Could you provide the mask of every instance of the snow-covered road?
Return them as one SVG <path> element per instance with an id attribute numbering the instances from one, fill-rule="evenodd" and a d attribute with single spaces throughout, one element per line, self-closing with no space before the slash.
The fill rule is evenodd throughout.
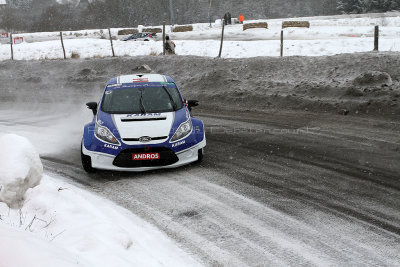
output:
<path id="1" fill-rule="evenodd" d="M 89 176 L 82 171 L 79 162 L 79 146 L 74 145 L 58 153 L 43 157 L 46 171 L 67 177 L 74 182 L 112 200 L 155 225 L 181 244 L 186 250 L 199 256 L 208 266 L 217 263 L 225 266 L 290 265 L 349 265 L 358 264 L 397 265 L 400 261 L 398 253 L 400 240 L 399 195 L 396 161 L 398 153 L 385 150 L 388 146 L 399 145 L 392 132 L 393 122 L 377 120 L 360 120 L 352 118 L 337 118 L 338 122 L 326 122 L 331 116 L 286 113 L 270 115 L 254 113 L 243 118 L 238 114 L 217 116 L 205 113 L 202 116 L 209 128 L 207 156 L 203 164 L 174 170 L 135 174 L 104 172 Z M 20 128 L 27 132 L 41 129 L 43 141 L 57 137 L 36 125 L 13 124 L 1 129 L 16 131 Z M 288 124 L 291 129 L 304 129 L 303 133 L 280 133 L 270 134 L 249 132 L 242 129 L 288 129 Z M 385 161 L 380 161 L 380 156 L 385 157 Z M 379 126 L 370 126 L 379 122 Z M 71 134 L 72 139 L 79 138 Z M 7 120 L 14 120 L 9 115 Z"/>
<path id="2" fill-rule="evenodd" d="M 6 69 L 1 89 L 0 123 L 2 132 L 12 132 L 28 137 L 39 148 L 46 172 L 61 175 L 78 185 L 93 191 L 117 203 L 158 227 L 190 253 L 198 255 L 206 265 L 240 266 L 281 265 L 326 265 L 333 266 L 356 265 L 382 265 L 395 266 L 400 264 L 400 217 L 399 144 L 398 133 L 400 125 L 397 115 L 382 117 L 378 115 L 343 116 L 329 113 L 291 112 L 281 110 L 251 111 L 249 106 L 241 111 L 237 110 L 229 98 L 222 98 L 219 102 L 226 110 L 198 108 L 193 112 L 206 121 L 208 145 L 203 163 L 173 170 L 131 174 L 127 173 L 103 172 L 88 176 L 82 169 L 79 160 L 79 147 L 83 123 L 91 119 L 91 113 L 83 106 L 86 101 L 98 99 L 104 77 L 112 73 L 132 70 L 143 58 L 116 61 L 100 60 L 93 62 L 84 61 L 57 61 L 46 63 L 21 62 L 11 66 L 21 71 L 14 79 Z M 228 91 L 222 75 L 212 77 L 214 87 L 199 94 L 205 96 Z M 188 67 L 180 73 L 185 94 L 195 94 L 185 84 L 195 78 Z M 183 66 L 187 64 L 202 66 L 203 60 L 178 58 L 174 62 Z M 162 61 L 153 60 L 152 65 L 163 68 Z M 75 73 L 87 73 L 84 79 Z M 358 71 L 358 66 L 351 70 Z M 249 61 L 249 65 L 257 62 Z"/>

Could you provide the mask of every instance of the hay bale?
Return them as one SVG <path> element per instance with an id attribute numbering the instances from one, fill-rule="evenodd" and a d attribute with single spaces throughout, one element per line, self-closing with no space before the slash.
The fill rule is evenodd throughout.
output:
<path id="1" fill-rule="evenodd" d="M 268 29 L 268 23 L 266 22 L 260 22 L 258 23 L 247 23 L 243 25 L 243 31 L 248 30 L 246 29 L 259 28 L 263 28 Z"/>
<path id="2" fill-rule="evenodd" d="M 193 26 L 191 25 L 184 25 L 180 26 L 176 26 L 171 30 L 174 32 L 184 32 L 193 31 Z"/>
<path id="3" fill-rule="evenodd" d="M 162 29 L 160 28 L 144 28 L 143 27 L 142 32 L 160 33 L 162 33 Z"/>
<path id="4" fill-rule="evenodd" d="M 308 21 L 284 21 L 282 24 L 282 28 L 285 29 L 283 28 L 294 27 L 303 27 L 310 28 L 310 22 Z"/>
<path id="5" fill-rule="evenodd" d="M 138 30 L 136 29 L 122 29 L 124 30 L 119 30 L 118 33 L 118 35 L 130 35 L 138 33 Z"/>

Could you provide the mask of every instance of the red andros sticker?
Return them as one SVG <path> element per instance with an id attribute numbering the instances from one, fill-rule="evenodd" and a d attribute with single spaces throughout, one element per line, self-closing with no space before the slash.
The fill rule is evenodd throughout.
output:
<path id="1" fill-rule="evenodd" d="M 134 83 L 137 82 L 148 82 L 148 78 L 134 78 L 132 82 Z"/>
<path id="2" fill-rule="evenodd" d="M 132 160 L 153 160 L 160 159 L 160 154 L 158 153 L 135 153 L 137 154 L 132 154 Z"/>

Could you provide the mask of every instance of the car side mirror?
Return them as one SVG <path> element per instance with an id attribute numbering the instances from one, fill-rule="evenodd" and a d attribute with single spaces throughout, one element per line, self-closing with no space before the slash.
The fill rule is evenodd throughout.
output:
<path id="1" fill-rule="evenodd" d="M 87 103 L 86 104 L 87 108 L 92 110 L 94 117 L 97 113 L 97 109 L 98 105 L 97 102 L 89 102 Z"/>
<path id="2" fill-rule="evenodd" d="M 197 100 L 187 100 L 187 106 L 190 112 L 192 108 L 193 107 L 194 107 L 199 105 L 199 101 Z"/>

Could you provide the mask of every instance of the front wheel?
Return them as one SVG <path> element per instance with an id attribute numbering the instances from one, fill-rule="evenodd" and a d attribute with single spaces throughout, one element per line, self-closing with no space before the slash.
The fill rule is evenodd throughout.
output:
<path id="1" fill-rule="evenodd" d="M 95 170 L 92 166 L 91 157 L 83 154 L 82 149 L 83 144 L 82 146 L 81 144 L 81 160 L 83 169 L 88 173 L 94 173 L 95 171 Z"/>

